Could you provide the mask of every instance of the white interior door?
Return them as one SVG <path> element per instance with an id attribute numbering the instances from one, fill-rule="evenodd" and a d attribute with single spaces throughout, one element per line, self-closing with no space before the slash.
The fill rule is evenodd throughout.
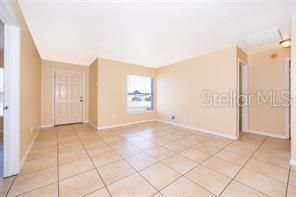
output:
<path id="1" fill-rule="evenodd" d="M 242 118 L 241 122 L 242 126 L 241 127 L 242 131 L 247 131 L 248 129 L 248 109 L 249 105 L 248 94 L 248 67 L 246 64 L 240 63 L 241 73 L 241 96 L 242 94 L 241 101 L 241 105 L 242 103 L 241 110 L 241 118 Z"/>
<path id="2" fill-rule="evenodd" d="M 83 122 L 83 74 L 79 73 L 60 71 L 56 71 L 55 74 L 55 125 L 75 123 Z"/>
<path id="3" fill-rule="evenodd" d="M 20 76 L 20 60 L 19 56 L 20 48 L 20 29 L 17 27 L 5 25 L 4 30 L 4 68 L 5 66 L 4 75 L 4 106 L 3 110 L 4 118 L 3 124 L 4 138 L 4 159 L 3 165 L 4 169 L 4 177 L 12 176 L 19 173 L 20 169 L 20 108 L 20 82 L 19 84 Z M 1 8 L 1 2 L 0 5 Z"/>

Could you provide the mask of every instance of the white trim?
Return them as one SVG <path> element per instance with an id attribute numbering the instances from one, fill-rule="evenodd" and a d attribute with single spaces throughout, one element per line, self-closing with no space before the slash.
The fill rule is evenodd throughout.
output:
<path id="1" fill-rule="evenodd" d="M 55 74 L 56 72 L 60 72 L 77 73 L 82 74 L 82 85 L 83 91 L 82 89 L 83 103 L 82 122 L 87 122 L 86 117 L 86 89 L 85 72 L 81 71 L 75 71 L 60 69 L 53 69 L 53 98 L 52 96 L 53 102 L 53 126 L 55 126 Z M 75 123 L 70 123 L 73 124 Z"/>
<path id="2" fill-rule="evenodd" d="M 49 125 L 41 125 L 40 129 L 41 128 L 51 128 L 55 126 L 51 124 L 47 124 Z"/>
<path id="3" fill-rule="evenodd" d="M 246 73 L 247 77 L 246 76 L 247 80 L 245 83 L 247 84 L 245 84 L 247 89 L 247 98 L 248 106 L 244 108 L 244 115 L 242 112 L 242 125 L 241 127 L 243 131 L 246 130 L 248 130 L 249 126 L 248 122 L 249 116 L 248 118 L 249 114 L 249 104 L 250 100 L 249 102 L 248 97 L 249 99 L 248 95 L 249 91 L 248 89 L 249 85 L 248 87 L 249 77 L 248 79 L 249 73 L 249 67 L 247 63 L 240 59 L 238 59 L 239 72 L 241 71 L 240 64 L 243 64 L 244 67 L 245 65 L 247 69 Z M 242 82 L 239 78 L 239 83 Z M 238 117 L 239 119 L 239 115 L 238 113 Z M 243 123 L 244 121 L 244 125 Z M 243 76 L 243 73 L 242 74 Z M 244 126 L 246 127 L 243 127 Z"/>
<path id="4" fill-rule="evenodd" d="M 136 124 L 149 122 L 156 121 L 158 120 L 154 119 L 148 119 L 150 120 L 146 120 L 134 122 L 125 123 L 121 124 L 111 125 L 99 127 L 97 127 L 97 130 L 109 129 L 114 128 L 127 126 Z"/>
<path id="5" fill-rule="evenodd" d="M 187 125 L 177 123 L 169 121 L 162 120 L 158 119 L 155 120 L 157 121 L 169 124 L 180 127 L 186 128 L 192 130 L 199 131 L 205 133 L 214 135 L 230 139 L 235 140 L 237 140 L 237 136 L 233 136 L 225 134 L 220 133 L 219 131 L 215 131 L 199 128 Z"/>
<path id="6" fill-rule="evenodd" d="M 291 166 L 296 166 L 296 160 L 292 160 L 291 158 L 290 163 Z"/>
<path id="7" fill-rule="evenodd" d="M 144 113 L 153 113 L 156 111 L 152 110 L 148 110 L 146 111 L 142 111 L 132 112 L 128 112 L 128 116 L 129 114 L 130 116 Z"/>
<path id="8" fill-rule="evenodd" d="M 291 91 L 290 88 L 290 70 L 289 61 L 291 61 L 290 57 L 289 59 L 288 57 L 285 61 L 285 69 L 284 86 L 284 90 L 287 91 Z M 289 139 L 290 137 L 290 107 L 291 107 L 290 105 L 285 107 L 285 135 L 286 139 Z"/>
<path id="9" fill-rule="evenodd" d="M 22 169 L 25 162 L 26 161 L 29 154 L 39 134 L 40 130 L 39 128 L 38 130 L 35 134 L 32 141 L 31 142 L 25 153 L 21 159 L 20 166 L 20 170 Z"/>
<path id="10" fill-rule="evenodd" d="M 243 132 L 247 133 L 251 133 L 255 134 L 260 135 L 271 137 L 282 139 L 287 139 L 285 135 L 274 134 L 272 131 L 259 131 L 253 130 L 250 130 L 246 131 Z"/>
<path id="11" fill-rule="evenodd" d="M 8 106 L 8 110 L 4 110 L 4 117 L 3 121 L 4 129 L 4 156 L 3 160 L 4 166 L 3 173 L 4 177 L 12 176 L 19 173 L 20 169 L 20 41 L 21 37 L 20 36 L 20 28 L 15 26 L 9 26 L 5 24 L 4 29 L 4 85 L 4 106 Z M 0 4 L 1 9 L 3 9 L 2 4 Z"/>

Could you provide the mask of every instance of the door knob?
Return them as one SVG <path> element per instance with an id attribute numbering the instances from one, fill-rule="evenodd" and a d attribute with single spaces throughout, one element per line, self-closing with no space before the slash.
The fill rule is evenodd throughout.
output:
<path id="1" fill-rule="evenodd" d="M 8 110 L 8 106 L 3 106 L 3 110 Z"/>

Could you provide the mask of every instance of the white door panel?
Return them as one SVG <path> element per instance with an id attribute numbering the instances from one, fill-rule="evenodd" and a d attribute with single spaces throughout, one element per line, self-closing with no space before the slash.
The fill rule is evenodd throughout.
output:
<path id="1" fill-rule="evenodd" d="M 83 77 L 82 73 L 74 73 L 70 72 L 56 71 L 55 74 L 55 125 L 64 124 L 83 122 Z"/>

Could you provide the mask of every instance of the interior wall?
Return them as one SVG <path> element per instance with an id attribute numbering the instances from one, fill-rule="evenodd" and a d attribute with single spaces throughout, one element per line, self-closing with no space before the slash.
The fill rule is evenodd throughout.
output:
<path id="1" fill-rule="evenodd" d="M 21 38 L 20 61 L 20 144 L 20 154 L 22 158 L 29 147 L 36 133 L 40 129 L 41 106 L 41 59 L 38 52 L 30 33 L 21 11 L 19 6 L 16 0 L 9 1 L 21 29 Z"/>
<path id="2" fill-rule="evenodd" d="M 85 115 L 84 120 L 86 121 L 88 120 L 89 110 L 89 103 L 88 105 L 89 99 L 89 67 L 87 66 L 58 62 L 46 60 L 42 60 L 41 73 L 41 84 L 42 88 L 41 93 L 41 125 L 45 127 L 52 126 L 54 125 L 54 77 L 53 79 L 54 70 L 72 71 L 76 72 L 80 72 L 84 73 L 85 79 L 85 99 L 84 97 L 85 105 Z"/>
<path id="3" fill-rule="evenodd" d="M 4 66 L 4 55 L 3 51 L 1 52 L 0 53 L 0 68 L 3 68 Z M 0 119 L 0 132 L 3 132 L 3 116 L 1 116 Z M 3 25 L 2 22 L 1 25 Z M 2 39 L 1 37 L 0 39 Z"/>
<path id="4" fill-rule="evenodd" d="M 280 49 L 263 52 L 258 53 L 249 55 L 249 94 L 254 94 L 255 96 L 257 92 L 260 91 L 262 95 L 266 95 L 270 92 L 274 93 L 276 99 L 274 104 L 279 104 L 285 101 L 281 99 L 281 94 L 285 89 L 285 62 L 287 58 L 290 58 L 290 48 L 280 48 Z M 269 133 L 284 137 L 285 135 L 285 107 L 275 106 L 271 106 L 269 101 L 265 103 L 257 104 L 257 99 L 258 98 L 254 97 L 250 100 L 251 104 L 249 110 L 249 130 Z M 272 55 L 277 57 L 272 58 Z"/>
<path id="5" fill-rule="evenodd" d="M 98 127 L 104 127 L 114 125 L 123 124 L 147 120 L 156 119 L 156 106 L 154 106 L 153 112 L 146 112 L 142 113 L 128 114 L 127 109 L 127 75 L 131 74 L 134 75 L 138 75 L 156 78 L 156 70 L 152 68 L 149 68 L 131 64 L 120 62 L 104 59 L 99 59 L 98 62 L 99 67 L 98 70 Z M 154 81 L 154 91 L 156 86 Z M 154 98 L 155 100 L 155 93 Z"/>
<path id="6" fill-rule="evenodd" d="M 2 52 L 0 52 L 0 67 L 4 67 L 4 53 Z"/>
<path id="7" fill-rule="evenodd" d="M 291 99 L 292 97 L 291 106 L 291 120 L 295 120 L 296 118 L 296 100 L 295 102 L 296 96 L 296 15 L 292 18 L 291 25 L 291 42 L 292 40 L 291 49 Z M 296 166 L 296 123 L 295 121 L 291 121 L 291 157 L 290 164 L 294 166 Z"/>
<path id="8" fill-rule="evenodd" d="M 89 70 L 89 121 L 92 125 L 96 127 L 98 126 L 97 122 L 98 118 L 98 85 L 97 87 L 98 81 L 98 59 L 97 59 L 90 65 Z"/>
<path id="9" fill-rule="evenodd" d="M 204 99 L 202 99 L 202 94 L 204 90 L 209 90 L 219 94 L 228 94 L 232 91 L 236 92 L 237 88 L 237 47 L 229 47 L 191 59 L 160 68 L 157 71 L 157 93 L 158 118 L 165 121 L 171 121 L 176 123 L 190 126 L 213 132 L 227 137 L 236 138 L 237 134 L 237 110 L 235 106 L 219 107 L 210 106 L 212 107 L 203 106 Z M 171 120 L 171 116 L 175 116 L 175 120 Z"/>

